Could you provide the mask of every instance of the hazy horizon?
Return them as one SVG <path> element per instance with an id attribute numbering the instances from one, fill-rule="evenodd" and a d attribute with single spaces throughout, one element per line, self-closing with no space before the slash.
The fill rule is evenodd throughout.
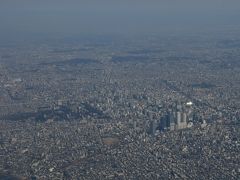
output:
<path id="1" fill-rule="evenodd" d="M 20 1 L 12 0 L 8 1 L 4 0 L 0 2 L 0 20 L 1 24 L 0 33 L 0 38 L 13 39 L 18 39 L 38 38 L 78 36 L 84 36 L 101 34 L 110 35 L 108 34 L 121 35 L 134 35 L 159 34 L 169 32 L 176 32 L 193 33 L 199 31 L 208 31 L 212 29 L 236 28 L 240 27 L 240 23 L 238 19 L 240 16 L 239 6 L 240 2 L 236 1 L 223 1 L 219 0 L 209 1 L 173 1 L 169 2 L 165 1 L 141 1 L 125 0 L 120 2 L 116 1 L 80 1 L 72 0 L 68 1 L 64 0 L 58 1 L 54 0 L 50 1 L 36 1 L 24 0 Z"/>

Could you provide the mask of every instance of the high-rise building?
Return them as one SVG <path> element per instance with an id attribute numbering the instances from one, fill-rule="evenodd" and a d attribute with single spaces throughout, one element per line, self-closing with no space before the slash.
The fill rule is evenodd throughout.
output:
<path id="1" fill-rule="evenodd" d="M 175 124 L 176 124 L 173 112 L 170 112 L 170 118 L 169 116 L 170 122 L 170 131 L 176 130 L 175 129 Z"/>
<path id="2" fill-rule="evenodd" d="M 150 133 L 151 135 L 155 135 L 156 134 L 157 124 L 157 123 L 154 119 L 152 122 L 151 120 L 150 127 Z"/>
<path id="3" fill-rule="evenodd" d="M 159 125 L 160 129 L 159 127 L 160 131 L 165 131 L 167 128 L 167 115 L 163 116 L 160 120 L 160 124 Z"/>
<path id="4" fill-rule="evenodd" d="M 177 124 L 176 122 L 177 129 L 180 129 L 181 127 L 181 112 L 179 111 L 177 111 L 177 122 L 176 120 Z"/>

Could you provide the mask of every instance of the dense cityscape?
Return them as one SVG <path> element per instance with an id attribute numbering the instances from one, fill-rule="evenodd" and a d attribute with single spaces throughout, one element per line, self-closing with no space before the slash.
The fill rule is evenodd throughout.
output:
<path id="1" fill-rule="evenodd" d="M 228 36 L 216 37 L 203 34 L 199 37 L 164 37 L 150 36 L 144 39 L 138 39 L 97 37 L 90 40 L 74 40 L 50 42 L 39 44 L 28 44 L 21 46 L 12 44 L 0 45 L 0 179 L 175 179 L 240 179 L 240 60 L 240 39 L 234 39 Z"/>

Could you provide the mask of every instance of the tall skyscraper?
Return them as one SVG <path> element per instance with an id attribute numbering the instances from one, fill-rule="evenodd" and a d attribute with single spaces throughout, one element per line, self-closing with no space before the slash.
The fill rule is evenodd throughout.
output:
<path id="1" fill-rule="evenodd" d="M 150 133 L 151 135 L 155 135 L 156 134 L 157 124 L 157 123 L 154 119 L 152 122 L 151 120 L 150 127 Z"/>
<path id="2" fill-rule="evenodd" d="M 177 128 L 177 129 L 181 129 L 181 112 L 179 111 L 177 111 L 177 122 L 176 120 L 177 124 L 176 122 Z"/>

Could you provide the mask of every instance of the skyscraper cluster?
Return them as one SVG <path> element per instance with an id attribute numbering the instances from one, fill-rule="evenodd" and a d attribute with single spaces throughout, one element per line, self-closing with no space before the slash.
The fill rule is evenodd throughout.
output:
<path id="1" fill-rule="evenodd" d="M 161 117 L 161 118 L 159 121 L 155 120 L 150 123 L 150 133 L 154 135 L 155 134 L 157 130 L 162 131 L 170 131 L 184 129 L 188 127 L 189 123 L 191 124 L 193 120 L 193 113 L 192 106 L 192 102 L 183 103 L 179 102 L 176 102 L 176 103 L 173 107 L 168 109 L 165 115 Z"/>

